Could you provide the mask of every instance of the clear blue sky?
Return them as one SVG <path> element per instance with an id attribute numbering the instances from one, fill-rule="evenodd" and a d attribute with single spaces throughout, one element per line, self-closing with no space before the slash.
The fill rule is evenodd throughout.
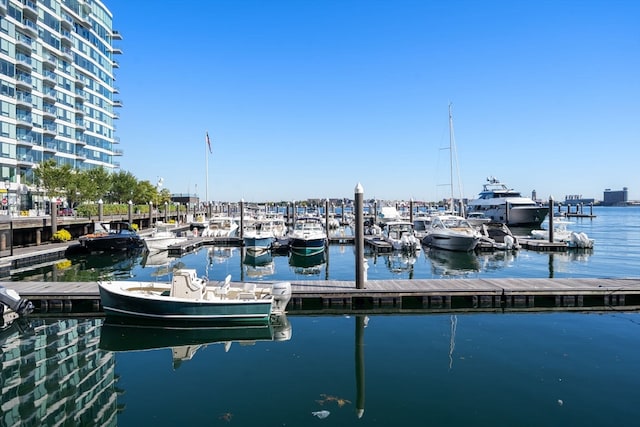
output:
<path id="1" fill-rule="evenodd" d="M 488 176 L 495 176 L 527 196 L 535 189 L 539 198 L 562 200 L 567 193 L 602 199 L 604 189 L 629 188 L 629 199 L 640 200 L 640 0 L 463 1 L 449 0 L 211 0 L 196 2 L 135 0 L 103 0 L 114 15 L 114 27 L 123 34 L 116 79 L 123 105 L 116 128 L 124 154 L 120 168 L 154 184 L 160 176 L 171 192 L 197 192 L 202 199 L 236 201 L 300 200 L 310 198 L 353 197 L 355 186 L 361 182 L 367 199 L 438 200 L 450 194 L 448 104 L 452 102 L 455 139 L 463 197 L 475 197 Z M 209 132 L 214 153 L 206 157 L 205 131 Z"/>

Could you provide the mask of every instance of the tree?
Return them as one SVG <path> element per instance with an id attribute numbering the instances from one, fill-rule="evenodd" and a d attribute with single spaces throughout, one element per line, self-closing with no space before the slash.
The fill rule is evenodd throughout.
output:
<path id="1" fill-rule="evenodd" d="M 100 199 L 106 202 L 111 202 L 111 179 L 110 174 L 102 167 L 85 170 L 85 172 L 92 186 L 85 195 L 85 200 L 89 200 L 96 201 Z"/>
<path id="2" fill-rule="evenodd" d="M 49 159 L 37 165 L 39 166 L 34 169 L 34 174 L 41 183 L 49 197 L 60 197 L 66 193 L 66 187 L 72 178 L 72 171 L 69 165 L 58 166 L 55 159 Z"/>
<path id="3" fill-rule="evenodd" d="M 134 203 L 139 204 L 148 204 L 151 200 L 155 205 L 157 198 L 157 190 L 155 186 L 151 184 L 148 180 L 140 181 L 135 188 L 134 197 Z"/>
<path id="4" fill-rule="evenodd" d="M 120 171 L 112 174 L 112 178 L 111 195 L 115 202 L 126 203 L 130 200 L 134 200 L 134 195 L 135 189 L 138 184 L 136 177 L 131 172 Z"/>

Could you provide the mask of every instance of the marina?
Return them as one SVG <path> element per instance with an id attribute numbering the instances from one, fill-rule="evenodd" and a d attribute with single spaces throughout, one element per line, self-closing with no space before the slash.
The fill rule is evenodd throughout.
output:
<path id="1" fill-rule="evenodd" d="M 518 237 L 521 249 L 493 250 L 487 252 L 481 248 L 467 255 L 448 250 L 427 247 L 414 253 L 396 249 L 383 235 L 364 235 L 366 275 L 362 284 L 356 283 L 354 265 L 338 276 L 329 272 L 332 267 L 343 262 L 345 250 L 352 251 L 356 240 L 352 232 L 344 229 L 331 231 L 328 235 L 329 244 L 323 257 L 292 255 L 286 268 L 295 274 L 282 276 L 281 260 L 289 258 L 287 247 L 281 254 L 271 250 L 262 258 L 244 246 L 241 234 L 233 236 L 203 237 L 182 228 L 176 228 L 189 236 L 177 243 L 168 245 L 163 258 L 143 256 L 142 269 L 130 274 L 145 276 L 156 269 L 166 275 L 175 262 L 187 263 L 198 269 L 198 275 L 214 280 L 224 280 L 216 276 L 217 264 L 232 266 L 235 251 L 242 271 L 232 274 L 232 283 L 286 281 L 291 283 L 292 296 L 286 310 L 298 313 L 395 313 L 458 310 L 480 311 L 573 310 L 608 310 L 611 306 L 634 310 L 639 307 L 640 279 L 633 277 L 618 278 L 601 275 L 557 277 L 550 265 L 545 277 L 535 273 L 529 277 L 518 274 L 511 277 L 483 277 L 479 259 L 511 259 L 519 253 L 541 253 L 540 257 L 551 257 L 556 253 L 589 257 L 594 249 L 570 249 L 563 243 L 531 238 Z M 37 247 L 18 248 L 13 256 L 1 259 L 2 272 L 11 277 L 25 276 L 24 280 L 11 280 L 10 286 L 34 303 L 37 313 L 85 313 L 98 316 L 102 310 L 96 281 L 39 281 L 29 277 L 29 270 L 41 268 L 51 269 L 71 256 L 73 244 L 54 244 Z M 604 230 L 593 226 L 594 219 L 574 219 L 573 227 L 582 225 L 584 230 L 601 234 Z M 135 268 L 140 253 L 127 254 L 123 252 L 116 258 Z M 432 272 L 427 276 L 420 272 L 421 258 L 430 263 Z M 387 265 L 390 273 L 380 277 L 379 261 Z M 101 257 L 97 255 L 83 258 L 87 262 Z M 209 267 L 202 268 L 203 258 L 208 259 Z M 140 236 L 151 235 L 152 231 L 143 231 Z M 600 239 L 600 244 L 608 245 L 607 241 Z M 611 220 L 606 214 L 603 223 Z M 604 208 L 601 213 L 613 212 Z M 633 212 L 623 208 L 620 212 Z"/>

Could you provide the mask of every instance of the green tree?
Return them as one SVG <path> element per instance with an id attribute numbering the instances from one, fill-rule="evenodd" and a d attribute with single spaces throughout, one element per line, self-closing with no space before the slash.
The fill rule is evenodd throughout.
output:
<path id="1" fill-rule="evenodd" d="M 112 202 L 111 197 L 111 178 L 109 173 L 102 167 L 85 170 L 85 172 L 92 186 L 85 195 L 87 201 L 91 200 L 94 201 L 101 199 L 105 202 Z"/>
<path id="2" fill-rule="evenodd" d="M 139 184 L 136 178 L 131 172 L 119 171 L 112 175 L 111 195 L 115 202 L 126 203 L 130 200 L 134 200 L 135 187 Z"/>
<path id="3" fill-rule="evenodd" d="M 34 169 L 34 173 L 36 177 L 42 184 L 48 197 L 59 197 L 65 195 L 66 191 L 66 187 L 72 178 L 72 171 L 69 165 L 58 166 L 55 159 L 49 159 L 39 164 L 37 168 Z"/>

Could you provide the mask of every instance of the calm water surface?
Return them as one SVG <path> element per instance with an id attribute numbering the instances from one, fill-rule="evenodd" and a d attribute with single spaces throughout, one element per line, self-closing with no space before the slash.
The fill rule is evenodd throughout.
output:
<path id="1" fill-rule="evenodd" d="M 152 425 L 156 426 L 197 425 L 278 426 L 336 425 L 422 426 L 515 425 L 519 426 L 636 425 L 640 412 L 637 401 L 640 378 L 640 314 L 612 310 L 604 313 L 442 314 L 379 316 L 312 316 L 291 315 L 266 329 L 197 331 L 127 330 L 104 324 L 102 319 L 35 319 L 13 324 L 0 335 L 2 367 L 0 425 Z M 467 256 L 425 251 L 414 259 L 368 253 L 368 278 L 498 277 L 637 277 L 640 264 L 640 208 L 595 208 L 596 219 L 573 219 L 572 229 L 585 232 L 597 241 L 593 250 L 551 254 L 525 251 Z M 106 276 L 165 280 L 170 266 L 180 263 L 218 280 L 229 274 L 241 280 L 354 280 L 353 246 L 332 246 L 326 259 L 317 265 L 302 265 L 286 256 L 272 256 L 272 263 L 246 258 L 239 248 L 206 248 L 178 259 L 156 261 L 137 257 L 111 260 L 75 259 L 57 267 L 29 272 L 13 280 L 91 280 Z"/>

